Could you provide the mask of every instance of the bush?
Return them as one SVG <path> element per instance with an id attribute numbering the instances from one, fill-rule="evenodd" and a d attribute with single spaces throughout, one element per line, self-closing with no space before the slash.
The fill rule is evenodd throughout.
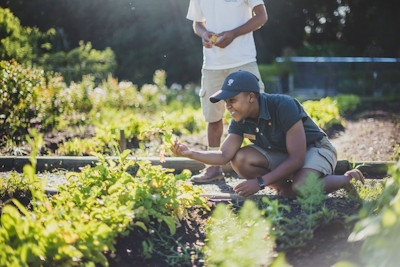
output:
<path id="1" fill-rule="evenodd" d="M 274 250 L 275 246 L 274 237 L 270 235 L 271 225 L 269 221 L 262 215 L 260 211 L 252 201 L 245 201 L 243 206 L 240 210 L 237 216 L 223 204 L 218 204 L 212 215 L 212 218 L 207 230 L 207 243 L 204 250 L 207 266 L 219 267 L 230 266 L 250 267 L 263 266 L 270 266 L 276 259 Z"/>
<path id="2" fill-rule="evenodd" d="M 342 94 L 335 97 L 334 98 L 338 107 L 340 115 L 343 115 L 352 111 L 354 111 L 361 102 L 359 97 L 357 95 L 347 94 Z"/>
<path id="3" fill-rule="evenodd" d="M 373 201 L 365 201 L 358 215 L 359 220 L 355 226 L 353 232 L 348 239 L 351 241 L 357 241 L 364 240 L 361 250 L 361 257 L 367 266 L 380 266 L 385 267 L 396 266 L 400 260 L 400 255 L 398 251 L 400 244 L 400 214 L 400 161 L 395 166 L 390 167 L 390 174 L 393 176 L 385 181 L 385 188 L 379 197 Z"/>
<path id="4" fill-rule="evenodd" d="M 330 97 L 326 97 L 318 101 L 310 100 L 303 102 L 303 106 L 308 114 L 315 122 L 318 126 L 325 130 L 334 125 L 342 125 L 343 123 L 340 117 L 339 110 L 338 106 L 336 101 L 335 101 Z"/>
<path id="5" fill-rule="evenodd" d="M 81 81 L 82 77 L 86 75 L 90 75 L 94 77 L 96 83 L 100 83 L 102 80 L 107 79 L 108 75 L 113 74 L 117 65 L 114 52 L 109 47 L 102 51 L 93 49 L 91 43 L 89 42 L 85 44 L 82 40 L 78 47 L 68 52 L 61 51 L 54 54 L 47 54 L 38 60 L 38 64 L 43 67 L 46 71 L 56 71 L 61 73 L 68 85 L 71 81 L 77 82 Z"/>
<path id="6" fill-rule="evenodd" d="M 40 69 L 35 69 L 23 66 L 14 61 L 0 61 L 0 68 L 0 134 L 9 136 L 13 136 L 17 131 L 22 130 L 26 131 L 31 125 L 32 120 L 38 117 L 39 112 L 38 107 L 38 99 L 39 91 L 45 86 L 44 71 Z"/>

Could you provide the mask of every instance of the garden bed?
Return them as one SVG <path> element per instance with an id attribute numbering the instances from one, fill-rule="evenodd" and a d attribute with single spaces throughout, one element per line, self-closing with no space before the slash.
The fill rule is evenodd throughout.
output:
<path id="1" fill-rule="evenodd" d="M 111 266 L 149 267 L 174 266 L 181 266 L 196 267 L 204 266 L 204 258 L 199 249 L 205 244 L 205 229 L 208 223 L 207 218 L 211 215 L 211 211 L 205 211 L 194 208 L 189 210 L 188 216 L 184 218 L 173 237 L 174 241 L 165 240 L 156 233 L 160 231 L 167 231 L 165 225 L 154 223 L 154 231 L 145 232 L 140 230 L 134 231 L 125 237 L 119 236 L 116 241 L 116 252 L 105 254 Z M 288 248 L 282 246 L 278 239 L 276 251 L 284 253 L 289 264 L 296 267 L 309 266 L 331 266 L 340 260 L 347 260 L 362 265 L 359 253 L 362 242 L 348 242 L 348 238 L 353 229 L 354 221 L 349 222 L 345 219 L 349 216 L 357 214 L 360 208 L 360 203 L 347 198 L 344 191 L 340 190 L 328 195 L 323 204 L 328 210 L 336 212 L 335 218 L 326 223 L 322 223 L 313 230 L 313 238 L 298 246 Z M 340 159 L 345 159 L 352 163 L 366 161 L 382 162 L 393 160 L 397 152 L 396 147 L 400 144 L 399 113 L 375 110 L 346 119 L 345 131 L 333 131 L 329 133 L 332 143 L 337 147 Z M 233 173 L 229 173 L 224 181 L 199 186 L 209 195 L 222 193 L 229 194 L 233 193 L 232 187 L 242 180 Z M 298 201 L 276 196 L 274 191 L 267 189 L 257 193 L 256 198 L 266 197 L 270 199 L 277 199 L 291 208 L 285 215 L 290 221 L 302 212 Z M 213 208 L 219 203 L 228 203 L 235 206 L 239 206 L 243 204 L 244 199 L 221 198 L 208 200 L 208 205 Z M 143 243 L 150 238 L 159 242 L 151 257 L 147 258 L 145 253 L 140 253 L 143 249 Z M 367 176 L 367 185 L 372 185 L 379 182 L 385 175 L 378 177 Z M 187 142 L 200 147 L 205 144 L 194 141 L 193 137 L 187 137 Z M 64 174 L 61 172 L 54 174 L 56 179 Z M 170 246 L 162 246 L 164 242 Z"/>

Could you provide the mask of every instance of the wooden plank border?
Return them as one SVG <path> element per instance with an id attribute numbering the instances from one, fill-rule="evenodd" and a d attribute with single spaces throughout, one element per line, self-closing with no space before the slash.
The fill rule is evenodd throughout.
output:
<path id="1" fill-rule="evenodd" d="M 88 165 L 93 166 L 98 162 L 97 158 L 92 156 L 77 157 L 73 156 L 54 157 L 44 156 L 40 156 L 36 158 L 37 162 L 37 172 L 50 171 L 56 169 L 62 169 L 72 171 L 79 171 L 80 168 Z M 179 173 L 183 170 L 188 169 L 195 173 L 205 168 L 205 165 L 199 162 L 190 159 L 179 157 L 167 157 L 166 162 L 161 163 L 159 157 L 128 157 L 129 160 L 134 160 L 148 161 L 153 165 L 160 165 L 166 168 L 175 170 L 175 173 Z M 369 175 L 375 176 L 378 175 L 383 176 L 387 174 L 388 166 L 396 164 L 394 161 L 385 161 L 357 162 L 351 163 L 346 160 L 339 160 L 335 169 L 335 174 L 342 174 L 356 166 L 361 166 L 360 170 L 368 176 Z M 22 172 L 23 166 L 30 163 L 30 157 L 28 156 L 9 157 L 5 156 L 0 156 L 0 171 L 12 171 Z M 227 164 L 222 168 L 225 173 L 234 172 L 230 164 Z M 107 157 L 107 159 L 118 160 L 118 157 Z"/>

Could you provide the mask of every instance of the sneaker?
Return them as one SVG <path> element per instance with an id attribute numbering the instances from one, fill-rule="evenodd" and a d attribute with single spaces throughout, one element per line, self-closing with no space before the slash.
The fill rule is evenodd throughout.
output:
<path id="1" fill-rule="evenodd" d="M 224 179 L 223 171 L 221 166 L 209 166 L 204 169 L 198 174 L 191 177 L 191 182 L 200 184 L 203 183 L 210 183 L 216 181 L 218 181 Z"/>
<path id="2" fill-rule="evenodd" d="M 353 169 L 348 171 L 343 175 L 350 177 L 350 181 L 353 179 L 357 180 L 355 181 L 359 181 L 363 184 L 365 184 L 365 178 L 361 171 L 358 169 Z M 348 192 L 355 191 L 354 185 L 351 182 L 349 185 L 345 186 L 345 190 Z"/>

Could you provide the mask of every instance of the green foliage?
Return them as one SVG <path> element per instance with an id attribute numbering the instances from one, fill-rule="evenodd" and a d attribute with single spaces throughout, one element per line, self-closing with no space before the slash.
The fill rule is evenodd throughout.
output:
<path id="1" fill-rule="evenodd" d="M 0 58 L 4 60 L 16 59 L 18 61 L 25 61 L 32 57 L 33 51 L 33 47 L 30 41 L 28 32 L 31 30 L 28 28 L 23 28 L 20 23 L 20 20 L 13 15 L 9 9 L 0 8 Z"/>
<path id="2" fill-rule="evenodd" d="M 41 111 L 37 117 L 37 121 L 41 123 L 39 129 L 44 130 L 51 128 L 53 129 L 61 127 L 66 122 L 63 120 L 69 117 L 76 112 L 75 111 L 73 96 L 72 91 L 68 90 L 63 77 L 58 73 L 48 72 L 43 74 L 46 81 L 46 86 L 41 88 L 38 94 L 38 105 Z"/>
<path id="3" fill-rule="evenodd" d="M 374 201 L 379 198 L 379 197 L 382 193 L 383 192 L 385 187 L 385 183 L 387 178 L 382 179 L 384 180 L 373 180 L 371 181 L 367 180 L 368 186 L 363 185 L 360 181 L 357 181 L 353 179 L 350 181 L 352 185 L 352 187 L 354 187 L 356 191 L 356 195 L 354 196 L 353 196 L 350 191 L 349 197 L 353 199 L 358 202 L 364 201 L 365 202 L 369 202 Z"/>
<path id="4" fill-rule="evenodd" d="M 400 159 L 400 146 L 399 144 L 395 144 L 394 148 L 393 159 L 395 161 L 399 161 Z"/>
<path id="5" fill-rule="evenodd" d="M 345 114 L 353 111 L 358 107 L 361 102 L 360 98 L 356 95 L 348 94 L 340 94 L 332 98 L 335 100 L 338 107 L 339 113 L 341 116 L 345 115 Z"/>
<path id="6" fill-rule="evenodd" d="M 231 267 L 235 266 L 242 267 L 269 266 L 274 262 L 274 237 L 270 235 L 271 225 L 252 201 L 246 201 L 236 216 L 225 204 L 219 203 L 213 213 L 207 231 L 207 242 L 204 248 L 206 266 L 227 266 Z"/>
<path id="7" fill-rule="evenodd" d="M 114 139 L 112 143 L 106 143 L 97 137 L 88 139 L 72 138 L 71 140 L 63 142 L 59 147 L 55 153 L 58 154 L 68 156 L 90 156 L 93 152 L 100 153 L 107 153 L 114 155 L 116 152 L 111 149 L 118 145 Z M 113 153 L 109 152 L 113 151 Z"/>
<path id="8" fill-rule="evenodd" d="M 38 95 L 40 95 L 40 90 L 44 85 L 43 70 L 26 67 L 16 63 L 15 61 L 0 61 L 0 122 L 0 134 L 4 134 L 12 137 L 18 130 L 25 130 L 31 126 L 31 120 L 37 117 L 39 113 L 38 106 Z"/>
<path id="9" fill-rule="evenodd" d="M 89 76 L 84 76 L 82 77 L 82 81 L 79 83 L 72 82 L 68 89 L 71 95 L 71 99 L 74 107 L 74 110 L 78 113 L 88 113 L 92 110 L 93 106 L 92 100 L 89 97 L 93 90 L 95 85 L 93 76 L 87 75 Z"/>
<path id="10" fill-rule="evenodd" d="M 89 76 L 83 77 L 83 81 L 80 84 L 72 83 L 68 89 L 62 77 L 57 73 L 47 73 L 39 68 L 26 67 L 13 61 L 0 61 L 0 119 L 1 123 L 0 130 L 0 134 L 11 138 L 16 134 L 25 133 L 33 124 L 36 128 L 45 130 L 50 127 L 54 128 L 64 123 L 64 120 L 68 120 L 69 124 L 73 125 L 73 117 L 81 113 L 87 113 L 91 110 L 93 105 L 90 98 L 90 94 L 94 86 L 93 77 Z"/>
<path id="11" fill-rule="evenodd" d="M 92 100 L 95 109 L 101 111 L 104 107 L 117 109 L 118 110 L 125 110 L 132 109 L 143 108 L 142 104 L 143 100 L 138 89 L 138 87 L 131 82 L 125 81 L 118 82 L 118 80 L 109 75 L 107 79 L 102 81 L 93 91 L 91 95 Z"/>
<path id="12" fill-rule="evenodd" d="M 25 63 L 30 64 L 35 61 L 43 54 L 51 51 L 54 40 L 56 36 L 55 30 L 51 28 L 45 33 L 41 32 L 33 24 L 33 27 L 23 27 L 21 24 L 19 19 L 12 14 L 10 10 L 0 7 L 0 58 L 4 60 L 11 60 L 13 59 L 20 63 Z"/>
<path id="13" fill-rule="evenodd" d="M 93 49 L 92 44 L 88 42 L 79 41 L 79 47 L 73 49 L 67 52 L 62 51 L 51 54 L 49 53 L 38 59 L 38 64 L 43 67 L 47 71 L 56 71 L 62 74 L 68 84 L 72 82 L 80 82 L 83 76 L 89 75 L 93 76 L 96 82 L 98 83 L 107 78 L 109 75 L 114 73 L 117 65 L 114 52 L 108 47 L 104 50 L 99 50 Z"/>
<path id="14" fill-rule="evenodd" d="M 266 197 L 262 198 L 263 205 L 261 206 L 265 206 L 267 207 L 262 209 L 262 214 L 267 216 L 270 221 L 271 221 L 273 225 L 275 225 L 282 222 L 288 221 L 288 220 L 285 216 L 285 211 L 290 213 L 290 206 L 280 203 L 277 199 L 273 200 L 273 201 Z"/>
<path id="15" fill-rule="evenodd" d="M 58 42 L 52 42 L 54 49 L 68 44 L 72 47 L 77 47 L 80 40 L 89 41 L 97 48 L 111 47 L 115 52 L 119 65 L 116 71 L 116 77 L 140 84 L 150 83 L 155 69 L 163 68 L 169 73 L 169 85 L 173 82 L 184 83 L 199 81 L 202 56 L 201 41 L 193 32 L 190 21 L 186 19 L 188 2 L 176 0 L 165 1 L 153 0 L 121 0 L 117 1 L 99 0 L 91 2 L 81 1 L 60 1 L 55 6 L 52 0 L 28 1 L 2 1 L 3 6 L 9 7 L 21 20 L 23 25 L 33 26 L 37 25 L 42 29 L 48 29 L 56 25 L 58 29 L 62 29 L 66 34 L 57 33 Z M 268 23 L 254 33 L 260 63 L 270 63 L 277 56 L 287 56 L 287 50 L 296 51 L 297 55 L 328 56 L 398 57 L 399 29 L 399 21 L 397 11 L 400 5 L 396 2 L 372 1 L 367 6 L 361 1 L 314 1 L 298 1 L 294 3 L 282 1 L 273 1 L 266 4 L 268 12 Z M 172 14 L 169 18 L 163 14 Z"/>
<path id="16" fill-rule="evenodd" d="M 310 214 L 317 210 L 321 205 L 326 197 L 323 186 L 323 182 L 318 176 L 314 174 L 310 174 L 301 185 L 296 187 L 296 189 L 298 192 L 297 200 L 301 205 L 302 209 Z"/>
<path id="17" fill-rule="evenodd" d="M 313 239 L 314 234 L 314 230 L 317 225 L 322 225 L 330 222 L 338 216 L 337 211 L 327 209 L 324 204 L 324 200 L 327 198 L 324 192 L 322 181 L 316 175 L 310 175 L 305 181 L 304 183 L 297 187 L 298 195 L 294 201 L 299 204 L 302 212 L 292 217 L 290 221 L 285 219 L 285 212 L 291 212 L 284 203 L 279 204 L 272 202 L 273 206 L 266 208 L 273 211 L 271 214 L 277 223 L 274 223 L 273 228 L 273 233 L 276 235 L 278 247 L 288 249 L 286 248 L 300 247 L 306 245 L 307 240 Z"/>
<path id="18" fill-rule="evenodd" d="M 357 108 L 360 103 L 360 99 L 358 96 L 349 94 L 341 94 L 334 97 L 327 97 L 323 98 L 318 101 L 313 100 L 309 100 L 302 103 L 303 107 L 309 115 L 316 123 L 320 127 L 325 130 L 335 125 L 345 126 L 341 116 L 353 111 Z"/>
<path id="19" fill-rule="evenodd" d="M 318 126 L 325 130 L 334 125 L 342 125 L 343 127 L 343 122 L 340 116 L 339 109 L 337 103 L 334 99 L 330 97 L 326 97 L 319 100 L 320 101 L 309 100 L 302 103 L 305 110 L 308 114 L 315 122 Z"/>
<path id="20" fill-rule="evenodd" d="M 384 189 L 377 199 L 372 201 L 364 201 L 363 205 L 358 215 L 359 220 L 356 224 L 349 238 L 350 241 L 355 241 L 364 240 L 360 254 L 365 266 L 394 266 L 399 262 L 400 258 L 398 251 L 400 244 L 398 237 L 400 234 L 400 160 L 397 164 L 391 167 L 389 173 L 392 177 L 387 179 L 384 183 Z"/>
<path id="21" fill-rule="evenodd" d="M 41 136 L 32 131 L 33 140 L 28 139 L 29 144 L 33 147 L 30 165 L 24 166 L 24 176 L 29 183 L 29 187 L 32 197 L 32 211 L 28 210 L 16 200 L 7 200 L 2 208 L 0 232 L 0 239 L 2 246 L 0 253 L 0 266 L 43 266 L 44 261 L 48 266 L 109 266 L 103 252 L 115 250 L 114 243 L 117 236 L 121 235 L 126 236 L 131 231 L 139 230 L 147 231 L 155 221 L 165 224 L 169 228 L 171 236 L 175 231 L 176 226 L 183 217 L 187 215 L 187 208 L 198 207 L 209 209 L 204 199 L 200 197 L 201 190 L 185 182 L 190 176 L 190 172 L 184 172 L 178 176 L 174 176 L 170 170 L 163 169 L 159 166 L 152 166 L 147 162 L 136 162 L 126 159 L 130 152 L 126 150 L 116 159 L 107 159 L 98 153 L 99 163 L 94 167 L 85 166 L 80 173 L 71 173 L 67 174 L 68 183 L 58 187 L 59 192 L 50 199 L 44 194 L 43 186 L 39 178 L 35 175 L 36 157 L 42 142 Z M 135 178 L 128 172 L 133 167 L 137 167 Z M 8 186 L 8 190 L 14 187 Z"/>
<path id="22" fill-rule="evenodd" d="M 24 63 L 31 64 L 33 63 L 46 71 L 55 71 L 61 73 L 68 85 L 72 81 L 79 82 L 86 75 L 92 75 L 98 84 L 109 75 L 114 74 L 117 65 L 114 52 L 108 47 L 103 50 L 99 50 L 93 49 L 91 42 L 80 41 L 79 46 L 69 51 L 54 51 L 53 46 L 57 37 L 55 29 L 51 28 L 45 33 L 41 32 L 35 27 L 22 27 L 19 19 L 12 14 L 9 9 L 4 9 L 0 7 L 0 57 L 4 60 L 9 60 L 14 59 L 20 64 Z"/>

